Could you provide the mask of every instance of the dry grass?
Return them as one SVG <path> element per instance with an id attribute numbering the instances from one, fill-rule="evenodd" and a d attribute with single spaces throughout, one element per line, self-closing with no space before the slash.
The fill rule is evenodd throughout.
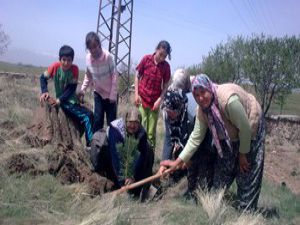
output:
<path id="1" fill-rule="evenodd" d="M 206 191 L 202 192 L 198 192 L 198 195 L 203 209 L 207 215 L 210 222 L 213 221 L 217 222 L 221 220 L 227 209 L 226 205 L 223 199 L 225 190 L 223 189 L 217 192 L 212 192 L 210 193 Z"/>

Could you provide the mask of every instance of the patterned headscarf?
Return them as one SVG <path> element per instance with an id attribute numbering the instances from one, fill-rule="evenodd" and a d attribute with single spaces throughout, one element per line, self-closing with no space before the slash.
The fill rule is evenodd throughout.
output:
<path id="1" fill-rule="evenodd" d="M 176 119 L 176 121 L 180 121 L 183 119 L 187 108 L 187 104 L 188 100 L 186 95 L 185 94 L 182 90 L 183 89 L 169 89 L 165 94 L 163 102 L 161 107 L 164 108 L 177 111 L 179 113 L 180 117 Z"/>
<path id="2" fill-rule="evenodd" d="M 222 118 L 220 113 L 218 101 L 216 93 L 215 84 L 211 81 L 207 75 L 203 74 L 199 74 L 193 79 L 192 84 L 192 92 L 194 93 L 195 90 L 200 89 L 204 89 L 210 92 L 213 96 L 211 104 L 206 109 L 202 108 L 202 111 L 207 115 L 208 121 L 208 125 L 212 133 L 214 142 L 220 157 L 223 157 L 223 154 L 222 149 L 220 143 L 220 137 L 224 137 L 227 144 L 230 150 L 232 150 L 228 133 L 225 127 L 224 122 Z"/>

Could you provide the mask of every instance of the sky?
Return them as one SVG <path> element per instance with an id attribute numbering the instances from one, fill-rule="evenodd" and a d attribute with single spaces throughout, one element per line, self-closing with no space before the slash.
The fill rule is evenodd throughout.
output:
<path id="1" fill-rule="evenodd" d="M 186 67 L 201 63 L 202 57 L 207 55 L 218 43 L 227 41 L 229 37 L 240 35 L 244 37 L 262 33 L 275 37 L 281 37 L 287 35 L 300 35 L 300 0 L 188 0 L 184 1 L 174 0 L 134 0 L 131 56 L 133 64 L 137 64 L 145 54 L 151 54 L 160 40 L 167 40 L 172 46 L 172 58 L 169 62 L 173 71 L 180 67 Z M 90 31 L 96 31 L 99 6 L 99 0 L 0 0 L 0 22 L 5 33 L 10 36 L 11 42 L 6 53 L 0 57 L 1 61 L 19 62 L 29 64 L 47 66 L 57 59 L 58 51 L 63 44 L 67 44 L 73 47 L 75 51 L 75 58 L 74 63 L 84 69 L 85 57 L 85 35 Z"/>

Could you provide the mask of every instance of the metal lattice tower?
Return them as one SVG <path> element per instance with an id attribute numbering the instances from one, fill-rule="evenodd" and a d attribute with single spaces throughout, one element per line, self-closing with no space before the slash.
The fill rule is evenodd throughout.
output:
<path id="1" fill-rule="evenodd" d="M 97 27 L 97 33 L 100 38 L 102 46 L 110 51 L 114 57 L 114 61 L 120 76 L 119 82 L 120 90 L 121 88 L 119 95 L 122 100 L 125 96 L 128 102 L 129 99 L 128 96 L 130 86 L 131 50 L 132 23 L 133 7 L 133 0 L 100 0 Z"/>

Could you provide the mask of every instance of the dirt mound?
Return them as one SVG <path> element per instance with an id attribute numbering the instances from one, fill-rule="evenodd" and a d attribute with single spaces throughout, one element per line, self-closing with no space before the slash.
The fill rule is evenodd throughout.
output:
<path id="1" fill-rule="evenodd" d="M 27 173 L 31 175 L 40 175 L 46 172 L 46 171 L 41 169 L 41 160 L 35 155 L 31 155 L 23 153 L 16 153 L 18 154 L 13 154 L 7 161 L 6 167 L 7 171 L 11 174 L 16 173 Z"/>
<path id="2" fill-rule="evenodd" d="M 59 179 L 62 184 L 68 184 L 85 182 L 88 186 L 91 194 L 101 194 L 108 191 L 112 190 L 113 183 L 107 179 L 91 171 L 91 167 L 88 155 L 83 148 L 74 148 L 72 149 L 60 144 L 52 151 L 51 151 L 48 157 L 48 163 L 49 173 L 52 174 Z"/>
<path id="3" fill-rule="evenodd" d="M 35 116 L 30 126 L 27 127 L 27 133 L 23 136 L 23 141 L 33 147 L 42 147 L 49 143 L 53 144 L 62 143 L 67 146 L 71 147 L 78 146 L 82 145 L 81 141 L 81 137 L 83 133 L 82 125 L 81 126 L 65 115 L 63 111 L 59 108 L 51 106 L 47 104 L 43 107 L 39 107 L 34 114 Z"/>
<path id="4" fill-rule="evenodd" d="M 72 119 L 68 118 L 60 108 L 47 106 L 36 109 L 31 125 L 24 129 L 16 127 L 14 123 L 8 121 L 1 124 L 0 125 L 4 130 L 10 141 L 19 140 L 32 148 L 19 153 L 13 154 L 8 157 L 5 163 L 6 167 L 10 174 L 15 173 L 27 173 L 32 175 L 36 175 L 45 173 L 49 173 L 56 177 L 61 183 L 66 185 L 76 183 L 84 183 L 88 188 L 88 192 L 94 195 L 103 193 L 112 190 L 113 183 L 106 178 L 92 172 L 91 167 L 89 154 L 85 150 L 81 141 L 82 132 L 78 125 Z M 6 139 L 0 142 L 5 142 Z"/>

